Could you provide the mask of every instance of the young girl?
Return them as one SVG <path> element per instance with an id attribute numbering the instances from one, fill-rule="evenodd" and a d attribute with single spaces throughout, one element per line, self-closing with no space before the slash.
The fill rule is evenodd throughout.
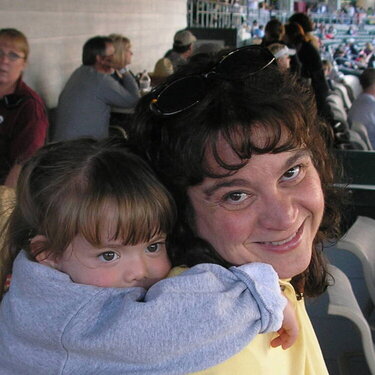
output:
<path id="1" fill-rule="evenodd" d="M 0 307 L 0 359 L 2 374 L 86 374 L 90 373 L 123 374 L 184 374 L 209 367 L 230 357 L 240 350 L 258 333 L 278 330 L 281 326 L 282 312 L 287 302 L 280 292 L 277 275 L 269 265 L 258 263 L 228 269 L 212 264 L 201 264 L 176 276 L 165 279 L 170 270 L 165 241 L 174 224 L 174 204 L 169 194 L 141 159 L 119 145 L 85 139 L 46 145 L 23 168 L 17 189 L 16 206 L 9 221 L 7 243 L 3 250 L 2 288 L 7 274 L 12 272 L 10 287 L 3 297 Z M 287 313 L 279 336 L 271 343 L 286 348 L 295 340 L 297 330 L 288 304 Z"/>

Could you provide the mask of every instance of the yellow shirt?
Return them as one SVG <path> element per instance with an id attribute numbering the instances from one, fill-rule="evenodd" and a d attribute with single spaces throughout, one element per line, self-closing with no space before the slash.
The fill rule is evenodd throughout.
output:
<path id="1" fill-rule="evenodd" d="M 291 348 L 284 350 L 280 347 L 276 348 L 271 348 L 270 343 L 275 334 L 271 333 L 257 335 L 255 339 L 246 347 L 240 352 L 226 361 L 220 364 L 203 371 L 195 372 L 194 375 L 329 375 L 315 334 L 309 318 L 305 309 L 304 299 L 297 301 L 293 286 L 288 281 L 280 281 L 280 285 L 284 288 L 284 293 L 289 300 L 294 304 L 299 325 L 299 333 L 297 341 Z"/>

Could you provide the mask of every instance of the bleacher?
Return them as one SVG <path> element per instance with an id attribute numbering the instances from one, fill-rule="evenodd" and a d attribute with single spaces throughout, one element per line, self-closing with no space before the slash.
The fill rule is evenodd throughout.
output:
<path id="1" fill-rule="evenodd" d="M 341 44 L 343 44 L 350 38 L 354 39 L 355 44 L 360 48 L 364 47 L 366 43 L 371 42 L 375 39 L 375 28 L 368 26 L 363 30 L 359 30 L 353 35 L 347 35 L 348 25 L 335 25 L 337 32 L 334 39 L 322 39 L 322 44 L 325 46 L 330 46 L 334 48 Z"/>

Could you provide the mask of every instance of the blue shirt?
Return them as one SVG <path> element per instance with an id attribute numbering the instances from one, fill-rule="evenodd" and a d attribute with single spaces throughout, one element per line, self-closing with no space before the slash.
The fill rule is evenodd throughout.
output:
<path id="1" fill-rule="evenodd" d="M 348 115 L 350 122 L 357 122 L 362 123 L 366 127 L 370 141 L 375 150 L 375 96 L 365 93 L 361 93 L 353 103 L 349 111 Z"/>

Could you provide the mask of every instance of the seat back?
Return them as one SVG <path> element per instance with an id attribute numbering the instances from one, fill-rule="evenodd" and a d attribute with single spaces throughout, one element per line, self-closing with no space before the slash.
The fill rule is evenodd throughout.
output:
<path id="1" fill-rule="evenodd" d="M 359 77 L 351 74 L 348 74 L 343 77 L 345 83 L 351 87 L 354 97 L 355 98 L 357 98 L 362 91 L 362 88 L 359 81 Z"/>
<path id="2" fill-rule="evenodd" d="M 375 375 L 375 354 L 374 345 L 372 339 L 371 330 L 368 323 L 363 314 L 359 306 L 355 296 L 349 279 L 340 269 L 332 265 L 328 265 L 328 271 L 333 279 L 333 284 L 327 288 L 329 299 L 328 310 L 328 314 L 341 316 L 348 319 L 355 324 L 359 331 L 361 336 L 361 339 L 366 360 L 372 374 Z"/>
<path id="3" fill-rule="evenodd" d="M 368 132 L 366 126 L 359 122 L 352 122 L 350 125 L 352 130 L 356 131 L 360 136 L 363 141 L 365 142 L 367 149 L 368 150 L 373 150 L 373 149 L 372 145 L 368 136 Z"/>
<path id="4" fill-rule="evenodd" d="M 369 149 L 369 147 L 365 141 L 362 137 L 360 133 L 355 130 L 351 129 L 349 129 L 348 132 L 349 136 L 349 140 L 351 145 L 354 150 L 363 150 L 368 151 Z"/>
<path id="5" fill-rule="evenodd" d="M 358 257 L 362 265 L 365 282 L 373 304 L 375 305 L 375 220 L 371 218 L 363 216 L 358 216 L 355 222 L 338 242 L 336 247 L 349 251 Z"/>
<path id="6" fill-rule="evenodd" d="M 326 100 L 330 107 L 334 118 L 334 120 L 347 124 L 347 113 L 344 104 L 343 100 L 340 95 L 334 92 L 328 95 Z"/>
<path id="7" fill-rule="evenodd" d="M 348 91 L 345 85 L 341 83 L 337 82 L 333 82 L 334 92 L 339 94 L 343 101 L 344 106 L 346 110 L 347 111 L 348 111 L 352 104 L 352 102 L 349 96 Z"/>

